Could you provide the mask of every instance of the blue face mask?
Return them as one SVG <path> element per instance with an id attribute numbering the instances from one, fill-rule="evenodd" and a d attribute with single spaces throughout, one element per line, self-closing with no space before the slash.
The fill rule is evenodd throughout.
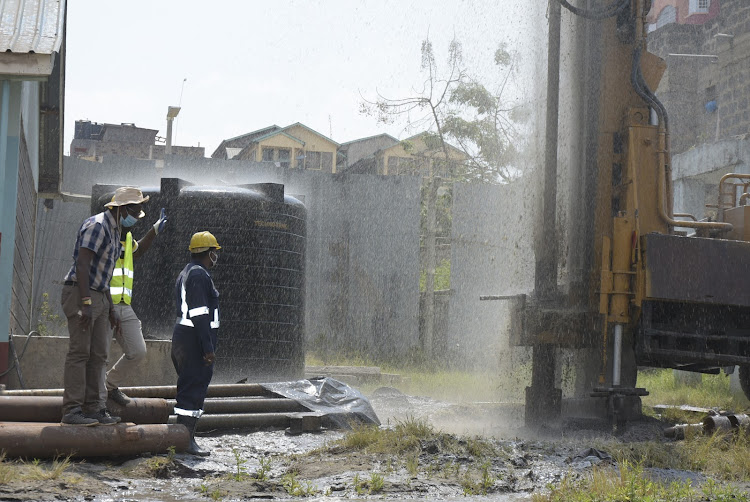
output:
<path id="1" fill-rule="evenodd" d="M 137 223 L 138 219 L 130 214 L 127 214 L 129 215 L 125 218 L 120 217 L 120 222 L 123 227 L 130 227 Z"/>

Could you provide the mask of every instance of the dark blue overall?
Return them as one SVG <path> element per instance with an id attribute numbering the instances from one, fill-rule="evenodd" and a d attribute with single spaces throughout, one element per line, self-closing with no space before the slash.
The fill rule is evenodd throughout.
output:
<path id="1" fill-rule="evenodd" d="M 208 272 L 199 262 L 193 261 L 186 266 L 178 277 L 175 287 L 175 295 L 177 311 L 177 321 L 173 330 L 171 356 L 178 375 L 175 414 L 200 417 L 208 386 L 213 374 L 213 364 L 207 366 L 203 358 L 205 354 L 214 353 L 217 347 L 219 322 L 218 293 Z"/>

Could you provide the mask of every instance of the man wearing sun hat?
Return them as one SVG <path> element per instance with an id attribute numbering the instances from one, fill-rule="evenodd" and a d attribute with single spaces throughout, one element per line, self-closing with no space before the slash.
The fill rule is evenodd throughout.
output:
<path id="1" fill-rule="evenodd" d="M 73 263 L 65 279 L 61 300 L 63 311 L 66 316 L 70 340 L 64 368 L 63 424 L 91 426 L 101 424 L 106 425 L 118 423 L 120 418 L 111 416 L 106 407 L 105 368 L 112 336 L 112 328 L 119 329 L 120 320 L 114 308 L 109 288 L 115 264 L 120 254 L 120 237 L 122 224 L 140 216 L 142 204 L 148 200 L 139 189 L 132 187 L 120 187 L 110 203 L 105 204 L 106 210 L 86 219 L 78 230 L 73 255 Z"/>
<path id="2" fill-rule="evenodd" d="M 142 331 L 141 323 L 131 306 L 133 291 L 134 269 L 133 261 L 144 254 L 150 247 L 155 238 L 163 229 L 167 220 L 164 207 L 159 218 L 141 240 L 136 241 L 129 229 L 146 215 L 142 210 L 137 217 L 131 214 L 123 220 L 122 226 L 127 233 L 121 243 L 121 251 L 115 267 L 110 285 L 110 292 L 115 310 L 121 321 L 121 329 L 115 332 L 115 339 L 124 353 L 106 373 L 105 382 L 107 394 L 104 399 L 108 398 L 120 406 L 125 406 L 132 400 L 118 388 L 124 384 L 128 376 L 136 373 L 146 354 L 146 345 Z"/>

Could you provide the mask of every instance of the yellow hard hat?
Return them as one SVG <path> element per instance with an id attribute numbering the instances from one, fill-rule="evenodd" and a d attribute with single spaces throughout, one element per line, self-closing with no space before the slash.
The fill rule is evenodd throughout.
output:
<path id="1" fill-rule="evenodd" d="M 190 253 L 201 253 L 211 248 L 220 249 L 221 248 L 213 234 L 207 231 L 202 231 L 194 234 L 191 238 L 189 246 Z"/>

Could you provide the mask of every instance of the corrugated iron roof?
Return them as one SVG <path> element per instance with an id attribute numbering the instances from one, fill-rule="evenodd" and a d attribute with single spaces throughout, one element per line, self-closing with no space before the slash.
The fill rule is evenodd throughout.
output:
<path id="1" fill-rule="evenodd" d="M 65 6 L 65 0 L 0 0 L 0 52 L 51 54 L 59 51 L 63 37 Z"/>

